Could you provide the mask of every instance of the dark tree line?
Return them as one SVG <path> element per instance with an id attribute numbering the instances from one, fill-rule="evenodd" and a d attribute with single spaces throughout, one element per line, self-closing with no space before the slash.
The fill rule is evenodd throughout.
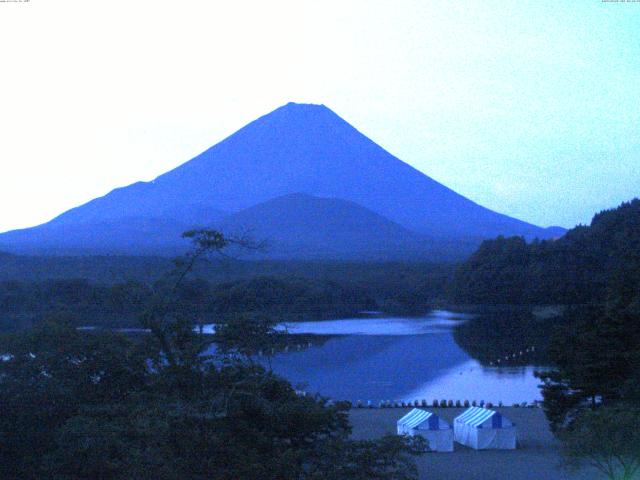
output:
<path id="1" fill-rule="evenodd" d="M 200 314 L 202 321 L 210 324 L 217 318 L 241 313 L 262 314 L 289 321 L 335 317 L 353 315 L 360 311 L 378 308 L 377 304 L 364 290 L 330 281 L 296 278 L 258 277 L 252 279 L 213 284 L 203 280 L 191 280 L 183 282 L 175 294 L 176 300 Z M 135 282 L 114 285 L 92 284 L 85 280 L 51 280 L 37 283 L 5 282 L 0 284 L 0 329 L 7 330 L 17 329 L 35 324 L 47 315 L 63 312 L 68 313 L 70 321 L 76 326 L 123 327 L 139 326 L 138 318 L 153 295 L 154 285 Z"/>
<path id="2" fill-rule="evenodd" d="M 424 314 L 434 302 L 444 298 L 445 286 L 452 272 L 452 266 L 401 265 L 397 264 L 348 265 L 318 264 L 305 270 L 301 265 L 293 266 L 291 271 L 305 274 L 301 276 L 282 273 L 275 275 L 244 274 L 241 278 L 211 280 L 198 276 L 205 268 L 200 264 L 195 264 L 194 274 L 181 284 L 178 294 L 182 303 L 187 304 L 209 322 L 214 318 L 243 313 L 272 316 L 284 321 L 317 320 L 356 315 L 359 311 L 380 310 L 395 314 Z M 48 315 L 65 312 L 73 324 L 78 326 L 119 327 L 138 327 L 138 317 L 153 294 L 154 282 L 130 281 L 122 283 L 95 283 L 85 279 L 51 279 L 33 282 L 11 280 L 0 282 L 0 331 L 13 330 L 32 326 Z M 311 274 L 317 270 L 317 277 Z"/>
<path id="3" fill-rule="evenodd" d="M 578 226 L 557 240 L 537 241 L 528 244 L 520 237 L 500 238 L 483 242 L 477 252 L 458 268 L 449 290 L 452 301 L 471 304 L 600 304 L 606 301 L 608 289 L 623 285 L 631 295 L 640 287 L 640 200 L 635 199 L 614 209 L 601 212 L 594 216 L 590 226 Z"/>

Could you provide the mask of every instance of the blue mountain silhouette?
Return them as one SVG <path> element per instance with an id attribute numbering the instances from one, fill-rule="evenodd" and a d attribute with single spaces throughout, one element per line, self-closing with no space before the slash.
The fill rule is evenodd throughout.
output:
<path id="1" fill-rule="evenodd" d="M 386 250 L 406 248 L 407 252 L 414 252 L 416 243 L 427 242 L 423 251 L 429 251 L 429 242 L 453 246 L 476 244 L 482 239 L 505 235 L 545 238 L 560 236 L 565 230 L 557 228 L 545 229 L 489 210 L 460 195 L 398 159 L 369 139 L 325 106 L 290 103 L 256 120 L 191 160 L 149 182 L 140 182 L 118 189 L 64 213 L 44 225 L 0 234 L 0 248 L 11 251 L 41 253 L 106 252 L 129 253 L 174 253 L 184 246 L 177 234 L 186 228 L 213 225 L 237 223 L 242 211 L 263 204 L 257 220 L 268 217 L 266 210 L 277 207 L 276 218 L 299 212 L 304 199 L 309 203 L 309 197 L 290 195 L 301 194 L 320 198 L 313 204 L 314 224 L 306 233 L 327 230 L 329 218 L 335 232 L 341 214 L 345 216 L 343 237 L 349 241 L 349 230 L 358 224 L 359 236 L 367 227 L 383 236 Z M 315 245 L 302 229 L 285 243 L 292 249 L 292 256 Z M 277 202 L 268 202 L 278 197 L 284 197 Z M 360 223 L 354 221 L 354 217 L 361 217 Z"/>

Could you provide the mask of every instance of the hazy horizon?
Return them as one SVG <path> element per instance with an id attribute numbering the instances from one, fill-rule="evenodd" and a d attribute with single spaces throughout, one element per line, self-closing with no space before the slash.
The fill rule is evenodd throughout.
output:
<path id="1" fill-rule="evenodd" d="M 0 178 L 0 200 L 8 207 L 0 218 L 0 232 L 35 225 L 114 189 L 140 180 L 148 181 L 194 157 L 253 120 L 290 101 L 326 105 L 389 152 L 439 182 L 487 208 L 542 226 L 588 223 L 594 213 L 640 195 L 640 28 L 640 3 L 530 1 L 514 4 L 501 1 L 439 2 L 399 2 L 388 8 L 384 2 L 277 2 L 267 5 L 245 1 L 219 8 L 201 0 L 182 4 L 143 1 L 123 7 L 77 1 L 0 3 L 0 38 L 7 47 L 2 54 L 5 70 L 0 91 L 3 174 Z"/>

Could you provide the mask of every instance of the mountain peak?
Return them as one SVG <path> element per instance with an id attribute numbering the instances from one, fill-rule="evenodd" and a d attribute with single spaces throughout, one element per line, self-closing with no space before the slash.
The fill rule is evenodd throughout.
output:
<path id="1" fill-rule="evenodd" d="M 500 234 L 547 238 L 556 234 L 481 207 L 400 160 L 382 148 L 324 105 L 290 102 L 259 118 L 189 161 L 149 182 L 130 185 L 62 214 L 44 227 L 0 236 L 0 246 L 12 247 L 32 238 L 35 245 L 46 237 L 50 244 L 69 245 L 69 231 L 94 231 L 89 227 L 107 225 L 116 233 L 132 223 L 132 217 L 143 224 L 136 238 L 149 238 L 144 222 L 160 220 L 168 225 L 176 219 L 196 225 L 210 224 L 221 213 L 232 214 L 285 195 L 303 192 L 314 197 L 295 196 L 287 203 L 336 205 L 336 199 L 358 205 L 404 228 L 432 238 L 445 238 L 452 244 L 458 244 L 459 240 L 491 238 Z M 54 226 L 59 227 L 59 237 L 46 233 Z M 131 234 L 127 242 L 132 245 L 141 245 Z M 82 237 L 82 243 L 88 245 L 96 239 Z M 313 197 L 327 199 L 318 202 Z"/>
<path id="2" fill-rule="evenodd" d="M 291 109 L 295 108 L 302 109 L 300 108 L 307 109 L 317 109 L 321 108 L 328 109 L 324 104 L 302 103 L 294 102 L 288 102 L 288 103 L 278 108 L 289 108 Z"/>
<path id="3" fill-rule="evenodd" d="M 338 120 L 347 125 L 349 125 L 329 108 L 323 104 L 318 104 L 290 102 L 259 118 L 256 122 L 268 120 L 274 120 L 289 121 L 302 124 L 305 124 L 316 121 L 325 121 L 329 119 Z"/>

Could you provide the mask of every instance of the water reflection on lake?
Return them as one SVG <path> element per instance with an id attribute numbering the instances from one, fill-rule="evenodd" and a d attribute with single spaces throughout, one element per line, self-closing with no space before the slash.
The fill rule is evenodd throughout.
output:
<path id="1" fill-rule="evenodd" d="M 307 322 L 285 325 L 290 334 L 307 334 L 330 335 L 325 342 L 300 350 L 277 354 L 270 362 L 274 371 L 288 379 L 295 385 L 310 392 L 318 392 L 333 399 L 361 400 L 365 401 L 426 399 L 430 404 L 433 399 L 470 400 L 511 403 L 537 400 L 541 398 L 533 367 L 484 367 L 458 346 L 453 338 L 453 329 L 459 322 L 468 320 L 468 316 L 440 310 L 421 318 L 376 318 Z"/>

